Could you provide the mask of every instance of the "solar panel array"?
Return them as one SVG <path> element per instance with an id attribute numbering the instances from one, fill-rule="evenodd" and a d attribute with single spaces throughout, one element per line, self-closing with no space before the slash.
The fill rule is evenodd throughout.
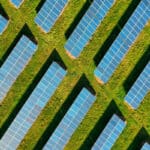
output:
<path id="1" fill-rule="evenodd" d="M 102 132 L 100 136 L 98 138 L 94 145 L 93 144 L 92 150 L 110 150 L 116 141 L 123 130 L 125 128 L 126 124 L 123 120 L 121 120 L 118 116 L 114 114 L 108 123 L 105 128 Z"/>
<path id="2" fill-rule="evenodd" d="M 108 51 L 103 58 L 97 67 L 94 73 L 97 78 L 101 81 L 105 83 L 109 80 L 115 70 L 125 55 L 132 44 L 135 40 L 146 24 L 150 18 L 150 1 L 148 0 L 142 0 L 128 21 L 125 25 L 116 39 L 111 46 Z"/>
<path id="3" fill-rule="evenodd" d="M 21 4 L 22 4 L 24 0 L 10 0 L 11 3 L 17 8 L 19 8 Z"/>
<path id="4" fill-rule="evenodd" d="M 140 104 L 146 95 L 150 90 L 150 61 L 146 66 L 143 71 L 138 78 L 127 94 L 125 97 L 125 100 L 132 108 L 137 109 Z"/>
<path id="5" fill-rule="evenodd" d="M 2 35 L 2 34 L 6 28 L 8 24 L 8 20 L 5 18 L 0 14 L 0 35 Z"/>
<path id="6" fill-rule="evenodd" d="M 13 150 L 17 149 L 23 139 L 42 111 L 66 75 L 67 71 L 61 67 L 58 63 L 52 62 L 48 69 L 39 82 L 34 90 L 28 98 L 25 103 L 0 139 L 0 150 Z M 105 83 L 108 81 L 128 51 L 131 46 L 147 23 L 150 19 L 150 0 L 141 0 L 139 4 L 117 37 L 108 50 L 106 54 L 98 65 L 94 72 L 95 76 L 100 82 Z M 78 95 L 75 100 L 54 131 L 43 148 L 43 150 L 63 150 L 73 134 L 80 124 L 94 102 L 96 98 L 87 88 L 83 88 Z M 80 54 L 114 3 L 116 0 L 93 0 L 89 8 L 67 41 L 64 47 L 71 58 L 77 58 Z M 23 34 L 22 36 L 0 68 L 0 103 L 1 103 L 16 80 L 30 60 L 36 51 L 38 46 Z M 126 122 L 114 113 L 113 115 L 97 139 L 92 148 L 92 150 L 110 150 L 113 146 L 125 128 Z M 67 4 L 69 0 L 46 0 L 34 20 L 34 22 L 47 34 L 51 29 Z M 124 99 L 133 109 L 137 109 L 144 98 L 150 90 L 150 60 L 127 94 Z M 0 36 L 8 26 L 9 19 L 0 14 Z M 24 0 L 9 0 L 16 8 L 20 7 Z M 146 142 L 142 145 L 141 150 L 150 150 L 150 144 Z"/>
<path id="7" fill-rule="evenodd" d="M 46 144 L 43 149 L 46 150 L 63 150 L 66 144 L 69 140 L 76 129 L 79 125 L 86 114 L 90 108 L 93 103 L 95 99 L 95 96 L 89 92 L 86 88 L 83 88 L 77 97 L 75 101 L 69 109 L 65 116 L 64 117 L 61 121 L 56 129 L 51 136 Z"/>
<path id="8" fill-rule="evenodd" d="M 0 149 L 7 150 L 14 149 L 12 150 L 16 149 L 34 122 L 40 113 L 41 111 L 47 103 L 50 98 L 53 94 L 60 83 L 64 77 L 66 73 L 66 71 L 55 62 L 53 62 L 34 90 L 14 120 L 0 141 Z"/>
<path id="9" fill-rule="evenodd" d="M 150 144 L 146 143 L 142 146 L 141 150 L 150 150 Z"/>
<path id="10" fill-rule="evenodd" d="M 37 45 L 34 43 L 24 35 L 23 35 L 18 42 L 6 60 L 3 64 L 0 69 L 0 103 L 3 100 L 10 88 L 20 74 L 23 70 L 31 58 L 32 56 L 35 52 L 37 48 Z"/>
<path id="11" fill-rule="evenodd" d="M 104 0 L 106 1 L 98 0 L 94 0 L 94 2 L 93 2 L 88 10 L 81 20 L 77 27 L 76 28 L 73 32 L 65 45 L 65 49 L 74 57 L 78 57 L 82 50 L 89 40 L 96 29 L 103 19 L 107 13 L 109 9 L 110 9 L 114 2 L 114 0 Z"/>
<path id="12" fill-rule="evenodd" d="M 43 29 L 45 33 L 49 32 L 52 27 L 63 10 L 63 9 L 67 3 L 68 0 L 46 0 L 46 1 L 39 12 L 38 13 L 35 19 L 35 23 Z"/>

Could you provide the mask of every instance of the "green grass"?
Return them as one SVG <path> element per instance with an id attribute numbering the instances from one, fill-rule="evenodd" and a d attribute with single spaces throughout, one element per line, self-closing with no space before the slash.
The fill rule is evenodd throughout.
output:
<path id="1" fill-rule="evenodd" d="M 7 51 L 7 50 L 24 25 L 26 23 L 32 32 L 38 42 L 38 49 L 32 59 L 13 85 L 7 96 L 0 107 L 0 123 L 1 131 L 2 133 L 4 124 L 8 125 L 6 121 L 15 108 L 19 104 L 21 100 L 26 101 L 26 99 L 21 99 L 26 92 L 29 86 L 33 84 L 33 80 L 55 48 L 58 53 L 67 67 L 67 75 L 40 115 L 27 134 L 18 149 L 23 150 L 29 150 L 34 149 L 37 143 L 45 131 L 54 120 L 56 114 L 60 111 L 64 112 L 64 110 L 59 111 L 61 107 L 75 87 L 82 75 L 85 74 L 91 85 L 96 92 L 97 97 L 96 101 L 78 128 L 65 148 L 65 150 L 76 150 L 81 148 L 88 137 L 92 143 L 92 136 L 89 138 L 90 132 L 91 133 L 98 121 L 103 115 L 112 100 L 114 100 L 118 108 L 121 112 L 127 122 L 127 126 L 113 147 L 113 150 L 126 150 L 131 144 L 142 127 L 150 134 L 150 115 L 149 117 L 150 109 L 149 110 L 150 102 L 150 92 L 145 98 L 139 108 L 135 111 L 131 110 L 123 101 L 125 93 L 124 83 L 140 59 L 149 49 L 148 49 L 150 38 L 150 21 L 146 26 L 136 41 L 132 46 L 130 50 L 106 85 L 101 85 L 95 80 L 93 72 L 96 67 L 94 60 L 94 58 L 99 51 L 103 44 L 110 35 L 112 30 L 117 26 L 119 27 L 118 21 L 125 12 L 131 3 L 131 0 L 116 0 L 115 4 L 111 9 L 87 45 L 82 52 L 79 58 L 75 60 L 70 59 L 66 53 L 64 47 L 65 41 L 66 43 L 65 33 L 86 1 L 84 0 L 70 0 L 62 15 L 61 15 L 52 29 L 48 34 L 44 34 L 34 22 L 34 19 L 36 15 L 36 8 L 40 1 L 41 0 L 25 0 L 22 6 L 17 11 L 7 0 L 1 0 L 1 4 L 7 13 L 10 19 L 10 22 L 8 28 L 0 38 L 0 59 Z M 88 146 L 84 146 L 84 150 L 89 150 Z"/>

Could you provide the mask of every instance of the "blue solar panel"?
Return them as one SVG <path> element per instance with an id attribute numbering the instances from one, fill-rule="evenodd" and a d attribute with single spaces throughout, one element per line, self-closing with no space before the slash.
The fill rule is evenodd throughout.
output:
<path id="1" fill-rule="evenodd" d="M 109 9 L 110 9 L 114 2 L 114 0 L 104 0 L 106 1 L 98 0 L 94 0 L 94 1 L 91 5 L 89 9 L 88 9 L 86 13 L 83 17 L 78 25 L 70 37 L 65 45 L 65 48 L 69 54 L 70 55 L 75 58 L 78 57 L 82 50 L 89 40 L 95 31 L 98 26 L 101 22 L 107 13 Z"/>
<path id="2" fill-rule="evenodd" d="M 150 18 L 150 1 L 148 0 L 142 0 L 128 21 L 125 25 L 116 39 L 111 46 L 108 51 L 103 58 L 97 67 L 94 73 L 97 78 L 101 81 L 105 83 L 109 80 L 115 70 L 120 63 L 123 58 L 132 44 L 135 40 L 146 24 Z"/>
<path id="3" fill-rule="evenodd" d="M 19 8 L 21 4 L 22 4 L 24 0 L 10 0 L 13 5 L 17 8 Z"/>
<path id="4" fill-rule="evenodd" d="M 150 150 L 150 144 L 146 143 L 142 146 L 141 150 Z"/>
<path id="5" fill-rule="evenodd" d="M 94 145 L 93 144 L 92 150 L 110 150 L 116 141 L 123 130 L 125 128 L 126 124 L 123 120 L 121 120 L 118 116 L 114 114 L 108 123 L 105 128 L 102 132 L 100 136 L 98 138 Z"/>
<path id="6" fill-rule="evenodd" d="M 5 150 L 15 150 L 23 139 L 26 134 L 38 116 L 43 108 L 44 108 L 48 101 L 51 97 L 60 83 L 63 79 L 66 73 L 66 71 L 55 62 L 53 62 L 34 90 L 14 120 L 8 129 L 5 133 L 0 141 L 0 149 Z"/>
<path id="7" fill-rule="evenodd" d="M 6 28 L 8 24 L 8 20 L 5 18 L 0 14 L 0 35 L 2 35 L 2 34 Z"/>
<path id="8" fill-rule="evenodd" d="M 35 23 L 43 29 L 45 33 L 49 32 L 52 27 L 63 10 L 65 6 L 66 5 L 68 0 L 46 0 L 46 1 L 41 9 L 38 13 L 35 19 Z"/>
<path id="9" fill-rule="evenodd" d="M 75 101 L 69 109 L 68 111 L 62 120 L 59 124 L 55 131 L 53 132 L 52 136 L 51 136 L 46 144 L 43 149 L 46 150 L 63 150 L 66 144 L 69 140 L 76 129 L 79 125 L 86 114 L 90 108 L 93 103 L 95 99 L 95 96 L 90 93 L 86 88 L 83 88 L 77 97 Z"/>
<path id="10" fill-rule="evenodd" d="M 132 108 L 137 109 L 140 104 L 146 95 L 150 90 L 150 61 L 146 66 L 143 71 L 138 78 L 132 87 L 127 94 L 125 98 L 125 100 Z"/>
<path id="11" fill-rule="evenodd" d="M 14 48 L 6 60 L 3 64 L 0 69 L 0 103 L 3 100 L 10 88 L 20 74 L 23 70 L 31 58 L 32 56 L 35 52 L 37 48 L 37 45 L 30 40 L 25 36 L 23 35 Z"/>

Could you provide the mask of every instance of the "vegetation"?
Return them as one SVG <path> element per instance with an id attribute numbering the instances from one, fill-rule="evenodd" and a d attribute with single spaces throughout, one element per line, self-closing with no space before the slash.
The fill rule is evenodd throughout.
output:
<path id="1" fill-rule="evenodd" d="M 96 101 L 78 128 L 65 148 L 65 150 L 88 150 L 94 142 L 107 122 L 113 112 L 121 114 L 125 118 L 127 125 L 125 129 L 113 147 L 113 150 L 131 150 L 136 149 L 137 144 L 149 139 L 150 129 L 150 92 L 145 98 L 139 108 L 135 111 L 130 108 L 124 103 L 123 99 L 127 92 L 146 63 L 150 58 L 150 21 L 146 26 L 130 49 L 128 53 L 119 66 L 107 84 L 103 85 L 98 84 L 93 73 L 97 63 L 106 52 L 113 41 L 133 11 L 139 0 L 117 0 L 85 48 L 78 59 L 73 60 L 65 53 L 64 45 L 67 40 L 68 34 L 68 29 L 72 29 L 74 20 L 77 16 L 81 16 L 83 12 L 82 8 L 86 8 L 87 4 L 86 0 L 70 0 L 64 11 L 48 34 L 43 33 L 41 29 L 34 23 L 34 19 L 37 13 L 36 9 L 40 2 L 40 0 L 25 0 L 21 7 L 17 10 L 7 0 L 1 0 L 2 6 L 9 17 L 10 21 L 7 29 L 0 38 L 0 59 L 2 63 L 4 60 L 4 56 L 15 43 L 14 40 L 21 33 L 25 33 L 30 36 L 34 36 L 38 44 L 38 49 L 32 59 L 13 85 L 7 96 L 0 107 L 0 138 L 4 133 L 35 87 L 42 74 L 44 69 L 48 68 L 49 60 L 51 58 L 55 60 L 62 60 L 66 66 L 68 74 L 63 81 L 34 124 L 25 137 L 18 149 L 23 150 L 40 149 L 44 144 L 54 130 L 61 119 L 73 101 L 81 87 L 88 84 L 95 90 L 97 98 Z"/>

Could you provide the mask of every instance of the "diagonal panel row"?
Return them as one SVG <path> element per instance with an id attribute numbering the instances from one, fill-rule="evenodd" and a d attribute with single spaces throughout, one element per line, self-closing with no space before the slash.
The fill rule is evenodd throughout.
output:
<path id="1" fill-rule="evenodd" d="M 36 119 L 51 97 L 57 88 L 60 83 L 63 79 L 66 73 L 66 71 L 55 62 L 53 62 L 36 87 L 24 105 L 19 112 L 16 117 L 13 121 L 10 126 L 5 133 L 0 141 L 0 149 L 7 150 L 12 150 L 16 149 Z"/>
<path id="2" fill-rule="evenodd" d="M 46 150 L 63 150 L 65 146 L 69 140 L 76 129 L 79 125 L 86 114 L 95 100 L 95 96 L 90 93 L 86 88 L 83 88 L 77 97 L 75 101 L 69 109 L 64 117 L 61 121 L 56 129 L 51 136 L 46 144 L 43 149 Z"/>
<path id="3" fill-rule="evenodd" d="M 126 124 L 123 120 L 121 120 L 115 113 L 110 120 L 104 129 L 101 134 L 98 138 L 94 145 L 93 144 L 92 150 L 110 150 L 116 141 L 123 130 L 125 128 Z"/>
<path id="4" fill-rule="evenodd" d="M 125 25 L 116 39 L 111 46 L 108 51 L 103 58 L 97 67 L 94 73 L 97 79 L 101 81 L 100 82 L 106 83 L 110 78 L 121 61 L 124 57 L 130 47 L 135 40 L 146 24 L 150 18 L 150 1 L 148 0 L 142 0 L 128 21 Z"/>
<path id="5" fill-rule="evenodd" d="M 135 82 L 133 86 L 131 88 L 127 94 L 125 98 L 125 102 L 127 102 L 132 108 L 137 109 L 140 104 L 146 95 L 150 90 L 150 61 L 146 66 L 143 71 Z"/>
<path id="6" fill-rule="evenodd" d="M 14 48 L 11 53 L 3 64 L 0 69 L 0 102 L 2 102 L 2 101 L 11 87 L 12 85 L 23 70 L 37 49 L 37 45 L 34 43 L 28 38 L 24 35 L 23 35 L 18 42 Z"/>
<path id="7" fill-rule="evenodd" d="M 78 57 L 84 47 L 90 39 L 93 34 L 99 25 L 106 15 L 108 11 L 112 6 L 114 2 L 114 0 L 104 0 L 106 1 L 98 0 L 94 0 L 94 1 L 91 5 L 89 9 L 88 9 L 86 13 L 81 20 L 78 25 L 69 38 L 66 44 L 65 43 L 65 48 L 71 57 L 72 56 L 74 58 Z"/>
<path id="8" fill-rule="evenodd" d="M 66 5 L 68 0 L 46 0 L 46 1 L 39 12 L 38 13 L 35 19 L 35 23 L 42 28 L 43 31 L 47 33 L 48 32 L 49 32 L 52 27 L 63 10 Z"/>

